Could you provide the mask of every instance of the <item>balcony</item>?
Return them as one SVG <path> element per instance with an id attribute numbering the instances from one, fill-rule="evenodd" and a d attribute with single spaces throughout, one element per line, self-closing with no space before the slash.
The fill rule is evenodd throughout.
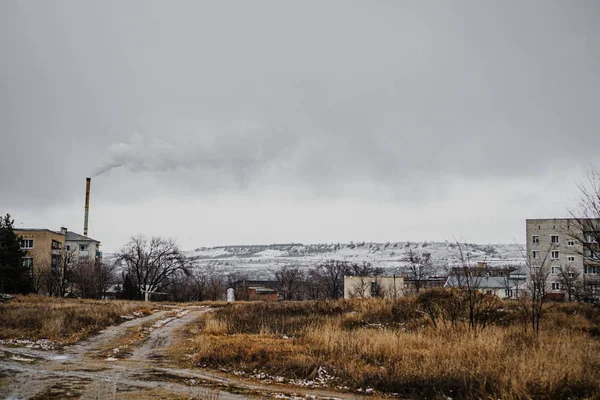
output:
<path id="1" fill-rule="evenodd" d="M 51 248 L 51 255 L 58 255 L 58 256 L 62 255 L 62 251 L 61 249 L 57 249 L 53 248 L 52 250 Z"/>
<path id="2" fill-rule="evenodd" d="M 79 257 L 85 258 L 89 257 L 89 251 L 87 250 L 82 251 L 80 250 L 78 254 Z"/>

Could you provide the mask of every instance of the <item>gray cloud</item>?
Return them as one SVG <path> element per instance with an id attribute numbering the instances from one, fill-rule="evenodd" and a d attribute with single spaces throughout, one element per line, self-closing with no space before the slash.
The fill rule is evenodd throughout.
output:
<path id="1" fill-rule="evenodd" d="M 79 1 L 0 2 L 0 133 L 3 153 L 0 162 L 0 206 L 37 210 L 78 200 L 85 175 L 110 171 L 94 180 L 96 201 L 120 201 L 152 195 L 242 195 L 267 189 L 292 190 L 334 203 L 339 198 L 370 199 L 375 206 L 385 199 L 404 204 L 449 198 L 458 181 L 513 181 L 598 162 L 600 115 L 595 108 L 600 102 L 600 8 L 596 1 L 461 2 L 387 2 L 309 1 L 293 3 L 274 1 L 245 2 Z"/>

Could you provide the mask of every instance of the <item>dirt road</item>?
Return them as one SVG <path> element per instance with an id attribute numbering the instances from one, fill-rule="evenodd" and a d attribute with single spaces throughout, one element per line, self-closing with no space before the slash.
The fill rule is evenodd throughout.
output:
<path id="1" fill-rule="evenodd" d="M 27 348 L 16 348 L 0 347 L 0 398 L 9 399 L 172 399 L 213 399 L 234 400 L 250 398 L 327 398 L 354 399 L 360 396 L 315 389 L 298 388 L 275 384 L 263 384 L 246 381 L 232 376 L 203 370 L 192 370 L 176 368 L 162 355 L 178 329 L 192 322 L 202 313 L 210 311 L 205 307 L 188 307 L 181 309 L 158 312 L 150 316 L 129 321 L 109 328 L 79 344 L 65 348 L 60 351 L 46 351 Z"/>

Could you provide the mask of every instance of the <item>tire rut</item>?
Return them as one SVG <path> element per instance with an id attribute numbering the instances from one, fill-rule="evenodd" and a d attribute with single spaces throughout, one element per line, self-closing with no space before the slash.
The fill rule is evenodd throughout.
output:
<path id="1" fill-rule="evenodd" d="M 5 386 L 0 388 L 0 397 L 13 400 L 37 397 L 95 399 L 143 398 L 153 397 L 168 398 L 172 397 L 197 399 L 204 398 L 218 398 L 222 400 L 237 400 L 249 398 L 324 398 L 357 399 L 363 397 L 354 394 L 331 392 L 324 390 L 291 387 L 278 384 L 261 384 L 210 371 L 169 368 L 163 357 L 164 350 L 169 346 L 176 331 L 186 325 L 191 323 L 203 313 L 210 311 L 207 307 L 198 306 L 158 312 L 149 316 L 125 322 L 108 328 L 80 343 L 56 352 L 18 348 L 0 348 L 0 378 L 4 375 Z M 112 341 L 131 333 L 133 328 L 142 326 L 148 330 L 147 335 L 128 357 L 120 359 L 98 359 L 96 355 Z M 2 354 L 10 355 L 3 359 Z"/>

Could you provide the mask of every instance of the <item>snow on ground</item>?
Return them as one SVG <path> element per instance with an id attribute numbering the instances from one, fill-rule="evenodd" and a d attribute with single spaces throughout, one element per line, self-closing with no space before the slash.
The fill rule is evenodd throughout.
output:
<path id="1" fill-rule="evenodd" d="M 403 272 L 405 264 L 401 260 L 408 249 L 431 253 L 433 264 L 440 274 L 460 263 L 460 252 L 455 242 L 402 242 L 372 243 L 366 242 L 304 245 L 295 243 L 291 244 L 224 246 L 209 248 L 199 248 L 187 254 L 197 258 L 199 267 L 217 273 L 237 274 L 250 279 L 271 279 L 276 270 L 285 266 L 297 266 L 306 269 L 326 260 L 333 259 L 359 263 L 368 262 L 375 266 L 383 268 L 388 275 Z M 494 266 L 511 265 L 524 265 L 524 258 L 521 252 L 521 246 L 516 244 L 489 244 L 485 245 L 469 244 L 463 245 L 463 252 L 469 257 L 471 262 L 485 261 Z"/>

